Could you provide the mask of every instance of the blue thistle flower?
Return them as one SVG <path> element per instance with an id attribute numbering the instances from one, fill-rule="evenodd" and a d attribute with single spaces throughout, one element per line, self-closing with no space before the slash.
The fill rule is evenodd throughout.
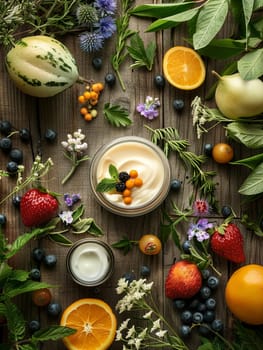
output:
<path id="1" fill-rule="evenodd" d="M 117 4 L 115 0 L 95 0 L 94 5 L 100 11 L 103 13 L 109 14 L 113 14 L 116 10 L 117 6 Z"/>
<path id="2" fill-rule="evenodd" d="M 116 30 L 116 26 L 115 21 L 111 16 L 107 16 L 100 19 L 99 23 L 100 29 L 100 33 L 103 37 L 105 39 L 110 38 Z"/>
<path id="3" fill-rule="evenodd" d="M 100 33 L 94 32 L 86 32 L 88 31 L 81 33 L 79 37 L 80 43 L 80 48 L 85 52 L 90 53 L 95 51 L 99 51 L 103 46 L 104 42 L 104 38 L 103 37 Z"/>

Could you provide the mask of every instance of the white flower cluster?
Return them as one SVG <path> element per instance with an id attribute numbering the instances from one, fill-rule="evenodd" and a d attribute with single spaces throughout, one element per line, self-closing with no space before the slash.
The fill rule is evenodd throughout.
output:
<path id="1" fill-rule="evenodd" d="M 122 322 L 116 332 L 116 341 L 121 341 L 123 344 L 122 350 L 129 350 L 147 348 L 151 349 L 153 348 L 168 347 L 172 349 L 176 349 L 189 350 L 174 331 L 171 338 L 169 335 L 167 330 L 162 328 L 163 323 L 171 329 L 154 304 L 151 293 L 153 282 L 147 284 L 145 279 L 134 280 L 130 282 L 122 278 L 121 278 L 116 289 L 117 294 L 125 294 L 122 299 L 118 301 L 116 308 L 120 313 L 127 311 L 136 310 L 136 319 L 138 321 L 140 314 L 137 312 L 141 310 L 141 317 L 144 327 L 132 324 L 131 318 L 128 318 Z M 150 300 L 151 304 L 146 300 Z"/>
<path id="2" fill-rule="evenodd" d="M 85 142 L 82 141 L 85 139 L 85 135 L 83 134 L 81 129 L 79 129 L 72 134 L 68 134 L 67 137 L 67 141 L 62 141 L 61 143 L 62 145 L 67 151 L 72 152 L 80 152 L 87 149 L 88 148 L 88 144 Z"/>

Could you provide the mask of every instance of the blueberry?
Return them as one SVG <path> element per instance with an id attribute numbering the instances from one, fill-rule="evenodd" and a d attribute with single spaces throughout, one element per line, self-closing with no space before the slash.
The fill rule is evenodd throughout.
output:
<path id="1" fill-rule="evenodd" d="M 18 164 L 14 161 L 9 161 L 7 164 L 6 170 L 7 168 L 7 170 L 11 175 L 17 173 L 18 169 Z"/>
<path id="2" fill-rule="evenodd" d="M 47 310 L 48 314 L 52 316 L 57 316 L 61 313 L 62 309 L 61 305 L 59 303 L 53 302 L 49 304 L 48 303 Z"/>
<path id="3" fill-rule="evenodd" d="M 99 57 L 94 57 L 92 60 L 92 65 L 94 69 L 99 70 L 102 68 L 102 64 L 103 62 L 101 58 Z"/>
<path id="4" fill-rule="evenodd" d="M 204 153 L 206 156 L 211 157 L 212 155 L 212 153 L 213 145 L 209 143 L 208 143 L 204 145 Z"/>
<path id="5" fill-rule="evenodd" d="M 203 314 L 203 318 L 204 322 L 210 323 L 214 321 L 215 317 L 215 312 L 212 310 L 206 310 Z"/>
<path id="6" fill-rule="evenodd" d="M 6 220 L 6 215 L 2 214 L 0 214 L 0 224 L 1 226 L 6 224 L 7 218 Z"/>
<path id="7" fill-rule="evenodd" d="M 35 261 L 39 263 L 42 262 L 45 256 L 45 251 L 41 248 L 37 248 L 39 247 L 35 248 L 34 248 L 32 252 L 32 256 L 34 260 Z"/>
<path id="8" fill-rule="evenodd" d="M 31 135 L 29 129 L 25 128 L 21 128 L 23 129 L 20 129 L 19 133 L 20 139 L 24 142 L 29 142 L 31 139 Z"/>
<path id="9" fill-rule="evenodd" d="M 56 139 L 57 135 L 57 132 L 55 130 L 48 128 L 45 132 L 44 136 L 46 140 L 52 142 Z"/>
<path id="10" fill-rule="evenodd" d="M 201 302 L 199 302 L 199 304 L 197 306 L 196 310 L 202 313 L 206 311 L 206 307 L 205 303 Z"/>
<path id="11" fill-rule="evenodd" d="M 32 333 L 33 333 L 39 330 L 40 328 L 40 322 L 37 320 L 31 320 L 28 324 L 29 331 Z"/>
<path id="12" fill-rule="evenodd" d="M 175 309 L 180 310 L 184 309 L 186 305 L 186 300 L 182 299 L 174 299 L 173 301 L 173 305 Z"/>
<path id="13" fill-rule="evenodd" d="M 186 310 L 181 313 L 181 318 L 180 316 L 182 323 L 187 324 L 191 324 L 192 322 L 193 315 L 191 311 L 190 310 Z"/>
<path id="14" fill-rule="evenodd" d="M 208 336 L 209 335 L 211 331 L 209 325 L 205 323 L 204 323 L 198 327 L 198 331 L 200 335 L 204 336 Z"/>
<path id="15" fill-rule="evenodd" d="M 207 286 L 212 289 L 216 289 L 218 287 L 219 283 L 219 279 L 215 276 L 210 276 L 207 281 Z"/>
<path id="16" fill-rule="evenodd" d="M 21 198 L 21 196 L 20 195 L 16 195 L 12 198 L 12 202 L 14 206 L 14 207 L 19 208 L 20 208 Z"/>
<path id="17" fill-rule="evenodd" d="M 210 270 L 208 269 L 205 269 L 201 270 L 201 273 L 204 280 L 207 280 L 211 274 Z"/>
<path id="18" fill-rule="evenodd" d="M 123 182 L 118 182 L 117 184 L 116 182 L 115 188 L 117 192 L 123 192 L 126 188 L 126 184 Z"/>
<path id="19" fill-rule="evenodd" d="M 115 85 L 116 81 L 116 78 L 114 74 L 110 73 L 108 73 L 107 75 L 106 73 L 105 79 L 105 83 L 111 87 Z"/>
<path id="20" fill-rule="evenodd" d="M 203 314 L 200 312 L 195 312 L 194 314 L 193 312 L 193 317 L 192 319 L 193 323 L 202 323 L 203 321 Z"/>
<path id="21" fill-rule="evenodd" d="M 211 310 L 215 309 L 216 305 L 216 300 L 213 298 L 208 298 L 205 302 L 207 309 Z"/>
<path id="22" fill-rule="evenodd" d="M 119 180 L 123 182 L 128 181 L 126 180 L 130 179 L 130 176 L 127 172 L 123 171 L 124 172 L 120 172 L 118 175 Z"/>
<path id="23" fill-rule="evenodd" d="M 12 125 L 9 121 L 3 120 L 5 121 L 0 121 L 0 129 L 1 133 L 7 136 L 12 130 Z"/>
<path id="24" fill-rule="evenodd" d="M 4 137 L 0 139 L 0 148 L 5 152 L 9 152 L 11 150 L 12 146 L 12 142 L 10 138 L 8 137 Z"/>
<path id="25" fill-rule="evenodd" d="M 185 240 L 182 245 L 182 250 L 183 248 L 184 253 L 188 254 L 190 253 L 190 249 L 192 246 L 191 241 L 189 240 Z"/>
<path id="26" fill-rule="evenodd" d="M 57 262 L 57 258 L 56 256 L 52 254 L 47 254 L 49 255 L 45 255 L 43 259 L 43 262 L 46 267 L 50 268 L 55 266 Z"/>
<path id="27" fill-rule="evenodd" d="M 173 179 L 170 184 L 170 189 L 173 191 L 178 191 L 181 187 L 181 181 L 177 179 Z"/>
<path id="28" fill-rule="evenodd" d="M 12 148 L 9 154 L 11 161 L 13 161 L 17 163 L 17 164 L 21 164 L 23 160 L 23 154 L 22 150 L 21 150 L 17 148 L 13 148 L 13 150 Z"/>
<path id="29" fill-rule="evenodd" d="M 154 78 L 154 82 L 155 86 L 159 88 L 163 88 L 165 85 L 165 78 L 161 75 L 156 75 Z"/>
<path id="30" fill-rule="evenodd" d="M 221 332 L 223 329 L 224 328 L 223 323 L 220 319 L 216 319 L 212 322 L 211 327 L 212 329 L 217 332 Z"/>
<path id="31" fill-rule="evenodd" d="M 149 267 L 145 265 L 143 265 L 142 267 L 141 265 L 140 274 L 142 277 L 147 277 L 149 276 L 151 271 Z"/>
<path id="32" fill-rule="evenodd" d="M 201 287 L 201 288 L 199 292 L 202 299 L 208 299 L 211 295 L 212 291 L 211 290 L 208 286 L 205 286 Z"/>
<path id="33" fill-rule="evenodd" d="M 222 206 L 221 211 L 222 216 L 225 218 L 229 217 L 233 212 L 231 207 L 229 206 Z"/>
<path id="34" fill-rule="evenodd" d="M 41 277 L 41 273 L 39 269 L 37 268 L 32 268 L 30 272 L 29 271 L 29 275 L 32 280 L 39 281 Z"/>
<path id="35" fill-rule="evenodd" d="M 191 300 L 189 304 L 188 305 L 189 308 L 192 309 L 196 309 L 199 303 L 199 300 L 195 298 L 196 299 Z"/>
<path id="36" fill-rule="evenodd" d="M 178 112 L 182 111 L 184 107 L 184 101 L 181 99 L 174 99 L 173 104 L 174 111 L 175 109 Z"/>
<path id="37" fill-rule="evenodd" d="M 191 327 L 188 325 L 181 325 L 180 329 L 179 330 L 180 334 L 182 337 L 186 337 L 190 335 L 191 331 Z"/>
<path id="38" fill-rule="evenodd" d="M 136 279 L 135 274 L 132 272 L 127 272 L 125 273 L 124 273 L 122 277 L 129 283 L 130 283 L 134 280 Z"/>

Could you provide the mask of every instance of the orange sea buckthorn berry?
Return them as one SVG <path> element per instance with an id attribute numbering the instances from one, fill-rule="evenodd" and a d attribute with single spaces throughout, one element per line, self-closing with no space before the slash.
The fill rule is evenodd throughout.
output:
<path id="1" fill-rule="evenodd" d="M 129 204 L 133 203 L 132 202 L 132 197 L 128 196 L 127 197 L 123 197 L 123 202 L 128 205 Z"/>
<path id="2" fill-rule="evenodd" d="M 139 175 L 138 174 L 137 170 L 132 169 L 129 173 L 129 174 L 131 178 L 135 178 Z"/>
<path id="3" fill-rule="evenodd" d="M 98 99 L 92 99 L 89 101 L 90 105 L 94 106 L 98 104 Z"/>
<path id="4" fill-rule="evenodd" d="M 83 95 L 85 99 L 85 100 L 89 100 L 91 97 L 91 93 L 89 91 L 85 91 L 83 94 Z"/>
<path id="5" fill-rule="evenodd" d="M 92 120 L 92 116 L 91 113 L 87 113 L 84 115 L 84 119 L 87 121 L 91 121 Z"/>
<path id="6" fill-rule="evenodd" d="M 95 100 L 97 100 L 99 95 L 97 92 L 93 91 L 91 91 L 90 94 L 90 99 Z"/>
<path id="7" fill-rule="evenodd" d="M 134 179 L 131 179 L 131 178 L 125 182 L 126 188 L 128 189 L 132 189 L 134 186 Z"/>
<path id="8" fill-rule="evenodd" d="M 143 184 L 143 180 L 140 178 L 138 177 L 134 179 L 134 185 L 137 187 L 141 187 Z"/>
<path id="9" fill-rule="evenodd" d="M 131 195 L 131 190 L 127 188 L 122 192 L 123 197 L 130 197 Z"/>
<path id="10" fill-rule="evenodd" d="M 101 83 L 96 83 L 92 85 L 92 90 L 96 92 L 99 92 L 103 90 L 104 89 L 104 85 Z"/>
<path id="11" fill-rule="evenodd" d="M 79 103 L 81 103 L 81 104 L 85 102 L 85 98 L 84 95 L 80 95 L 78 98 Z"/>
<path id="12" fill-rule="evenodd" d="M 80 110 L 80 114 L 85 115 L 87 112 L 88 114 L 88 109 L 86 107 L 82 107 Z"/>

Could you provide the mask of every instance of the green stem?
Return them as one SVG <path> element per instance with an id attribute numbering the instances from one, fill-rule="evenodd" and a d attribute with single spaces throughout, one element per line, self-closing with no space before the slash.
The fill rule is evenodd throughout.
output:
<path id="1" fill-rule="evenodd" d="M 76 170 L 77 169 L 77 165 L 78 164 L 74 163 L 71 168 L 71 169 L 68 174 L 64 177 L 61 183 L 63 185 L 69 180 Z"/>

